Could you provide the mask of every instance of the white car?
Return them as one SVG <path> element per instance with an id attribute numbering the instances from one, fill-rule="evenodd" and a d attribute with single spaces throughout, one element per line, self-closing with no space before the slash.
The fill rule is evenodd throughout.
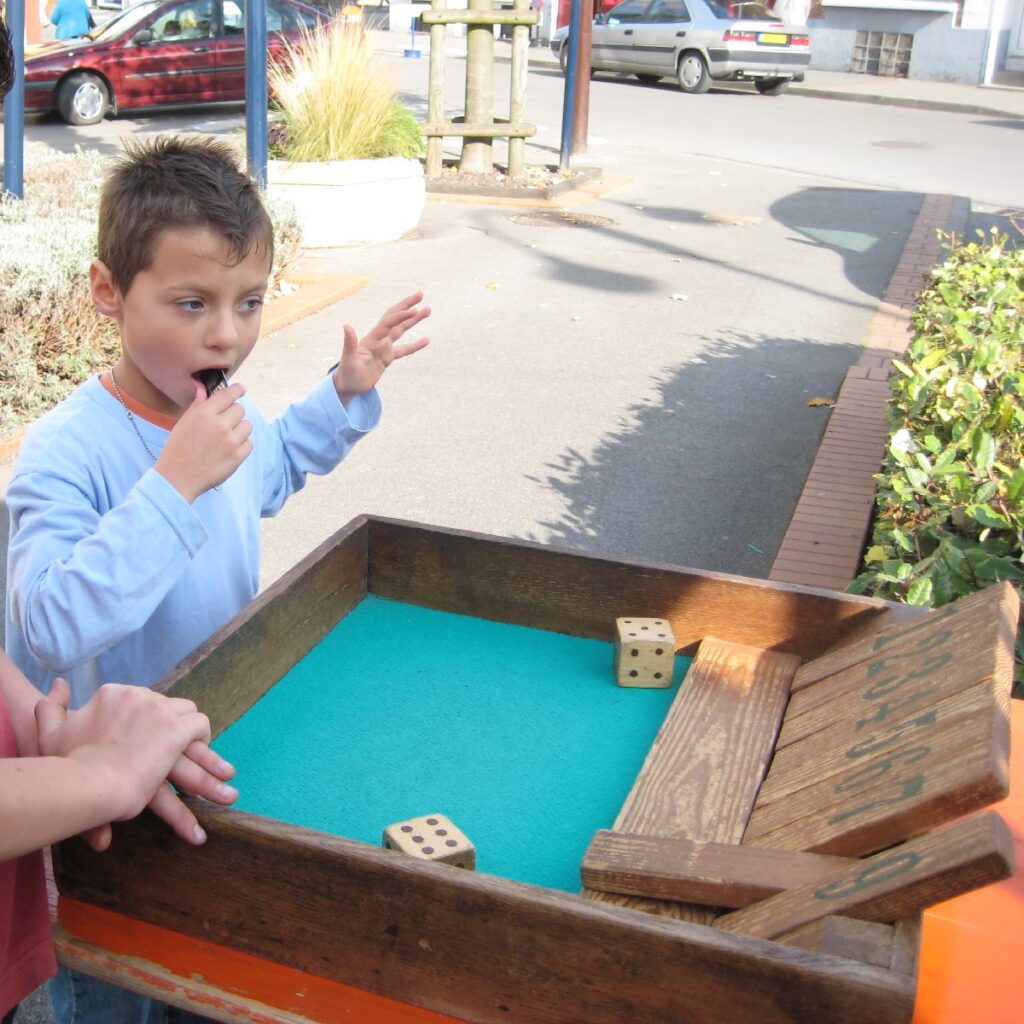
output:
<path id="1" fill-rule="evenodd" d="M 646 82 L 655 82 L 664 77 L 676 78 L 683 92 L 703 93 L 717 80 L 752 80 L 760 94 L 777 95 L 792 81 L 800 81 L 810 60 L 810 42 L 806 26 L 787 25 L 758 0 L 626 0 L 607 12 L 596 16 L 592 29 L 591 71 L 627 72 Z M 568 57 L 567 26 L 557 30 L 550 43 L 565 72 Z"/>

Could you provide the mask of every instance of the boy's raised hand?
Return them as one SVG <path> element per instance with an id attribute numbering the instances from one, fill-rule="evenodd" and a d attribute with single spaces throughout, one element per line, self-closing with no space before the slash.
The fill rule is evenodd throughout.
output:
<path id="1" fill-rule="evenodd" d="M 424 296 L 420 291 L 407 297 L 388 309 L 370 332 L 360 341 L 353 327 L 347 323 L 344 328 L 344 340 L 342 356 L 334 375 L 334 382 L 341 401 L 346 405 L 356 395 L 365 393 L 375 386 L 386 369 L 394 361 L 419 351 L 430 342 L 425 336 L 409 343 L 398 344 L 403 335 L 431 314 L 430 308 L 419 306 Z"/>
<path id="2" fill-rule="evenodd" d="M 224 783 L 234 775 L 234 768 L 209 748 L 210 723 L 191 701 L 163 696 L 143 687 L 106 684 L 80 710 L 67 711 L 71 693 L 64 679 L 55 680 L 49 695 L 35 705 L 40 754 L 44 756 L 64 756 L 89 762 L 90 767 L 108 770 L 112 820 L 127 820 L 148 806 L 188 842 L 202 843 L 206 837 L 193 814 L 168 785 L 168 780 L 187 793 L 226 805 L 237 799 L 237 791 Z M 98 850 L 106 849 L 112 837 L 109 824 L 95 827 L 82 835 Z"/>
<path id="3" fill-rule="evenodd" d="M 202 384 L 196 382 L 194 400 L 172 429 L 154 467 L 190 502 L 206 491 L 227 480 L 254 448 L 250 437 L 253 425 L 244 418 L 244 409 L 238 400 L 246 393 L 242 384 L 234 383 L 208 397 Z"/>

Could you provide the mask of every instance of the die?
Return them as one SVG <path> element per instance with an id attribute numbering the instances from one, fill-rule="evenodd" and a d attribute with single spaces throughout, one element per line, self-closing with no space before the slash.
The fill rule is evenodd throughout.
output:
<path id="1" fill-rule="evenodd" d="M 383 846 L 422 859 L 471 870 L 475 869 L 475 848 L 463 832 L 442 814 L 432 814 L 392 824 L 385 828 L 383 834 Z"/>
<path id="2" fill-rule="evenodd" d="M 616 619 L 616 633 L 614 663 L 617 685 L 626 687 L 667 688 L 672 684 L 675 652 L 675 640 L 670 626 L 666 620 L 654 618 L 625 617 Z"/>

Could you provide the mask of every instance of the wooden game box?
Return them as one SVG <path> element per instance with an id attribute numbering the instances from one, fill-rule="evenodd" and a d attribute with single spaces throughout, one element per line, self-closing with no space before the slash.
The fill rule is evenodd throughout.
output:
<path id="1" fill-rule="evenodd" d="M 117 827 L 113 847 L 100 856 L 78 839 L 61 843 L 52 857 L 62 906 L 113 913 L 289 970 L 479 1024 L 635 1024 L 817 1021 L 886 1024 L 909 1021 L 913 1014 L 922 887 L 944 899 L 948 872 L 933 871 L 908 899 L 875 893 L 871 886 L 929 857 L 885 854 L 1007 793 L 1008 709 L 1017 604 L 1009 585 L 965 601 L 955 615 L 807 588 L 618 559 L 373 517 L 359 517 L 335 534 L 169 674 L 159 688 L 195 700 L 210 717 L 215 736 L 240 717 L 367 595 L 606 642 L 621 614 L 667 618 L 679 651 L 697 655 L 616 823 L 597 837 L 582 866 L 587 888 L 575 895 L 418 860 L 372 846 L 239 811 L 194 804 L 210 840 L 201 849 L 188 848 L 148 814 Z M 889 859 L 839 886 L 820 882 L 878 852 Z M 990 859 L 967 869 L 975 885 L 1007 872 Z M 316 1019 L 297 990 L 279 1019 Z M 796 909 L 768 896 L 803 885 L 810 895 Z"/>

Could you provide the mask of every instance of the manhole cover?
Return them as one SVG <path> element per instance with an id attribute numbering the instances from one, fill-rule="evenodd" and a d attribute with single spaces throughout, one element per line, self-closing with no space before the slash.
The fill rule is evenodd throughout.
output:
<path id="1" fill-rule="evenodd" d="M 914 149 L 922 149 L 931 148 L 928 144 L 905 140 L 882 140 L 872 142 L 871 145 L 883 148 L 911 150 Z"/>
<path id="2" fill-rule="evenodd" d="M 508 218 L 511 222 L 532 227 L 561 226 L 608 227 L 615 223 L 612 219 L 595 215 L 579 213 L 568 211 L 539 211 L 514 215 Z"/>

